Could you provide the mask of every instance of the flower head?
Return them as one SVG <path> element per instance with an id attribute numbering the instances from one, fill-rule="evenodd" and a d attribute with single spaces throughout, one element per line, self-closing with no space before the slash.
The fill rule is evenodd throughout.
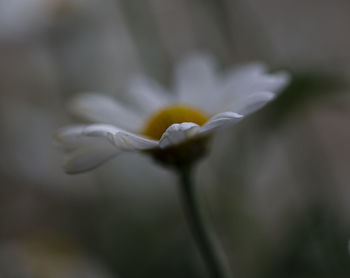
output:
<path id="1" fill-rule="evenodd" d="M 221 75 L 217 72 L 215 62 L 211 56 L 198 54 L 182 61 L 176 68 L 174 80 L 174 90 L 172 94 L 151 80 L 144 77 L 139 77 L 132 81 L 128 95 L 132 105 L 127 106 L 109 97 L 94 93 L 87 93 L 77 96 L 70 104 L 71 112 L 96 123 L 88 125 L 69 126 L 60 130 L 57 134 L 57 140 L 64 148 L 68 154 L 65 164 L 66 173 L 78 173 L 90 170 L 122 152 L 137 151 L 148 153 L 164 164 L 178 167 L 182 164 L 196 160 L 203 155 L 207 140 L 213 132 L 222 127 L 236 123 L 246 116 L 254 112 L 273 99 L 279 91 L 285 87 L 289 80 L 289 75 L 284 72 L 268 73 L 266 67 L 259 63 L 252 63 L 237 67 Z"/>

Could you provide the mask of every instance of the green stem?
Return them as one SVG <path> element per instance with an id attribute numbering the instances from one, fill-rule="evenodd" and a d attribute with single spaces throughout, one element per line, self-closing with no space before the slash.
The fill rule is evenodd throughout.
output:
<path id="1" fill-rule="evenodd" d="M 218 256 L 217 250 L 213 240 L 205 223 L 201 215 L 197 202 L 194 190 L 194 186 L 191 177 L 191 168 L 185 168 L 179 170 L 180 182 L 180 187 L 184 209 L 186 215 L 191 229 L 194 236 L 199 249 L 206 264 L 212 278 L 227 278 L 229 277 L 226 273 L 222 263 Z"/>

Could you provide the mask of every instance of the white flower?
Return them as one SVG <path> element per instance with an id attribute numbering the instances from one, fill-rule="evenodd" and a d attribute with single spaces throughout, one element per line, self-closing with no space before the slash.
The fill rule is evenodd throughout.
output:
<path id="1" fill-rule="evenodd" d="M 265 66 L 259 63 L 252 63 L 237 67 L 221 75 L 217 73 L 215 62 L 211 56 L 198 54 L 184 60 L 177 66 L 174 79 L 174 93 L 169 93 L 156 83 L 144 77 L 140 77 L 132 81 L 128 97 L 133 105 L 128 106 L 106 96 L 94 93 L 85 93 L 73 99 L 70 106 L 71 110 L 77 115 L 97 123 L 89 125 L 70 126 L 60 130 L 57 135 L 57 140 L 64 148 L 68 154 L 65 164 L 66 173 L 78 173 L 90 170 L 122 152 L 135 151 L 147 152 L 162 160 L 164 153 L 167 160 L 171 160 L 173 155 L 180 151 L 179 146 L 191 145 L 192 147 L 182 148 L 183 154 L 191 152 L 202 138 L 207 138 L 219 128 L 236 123 L 244 117 L 260 108 L 265 104 L 273 99 L 280 90 L 285 87 L 289 80 L 289 75 L 284 72 L 268 73 Z"/>

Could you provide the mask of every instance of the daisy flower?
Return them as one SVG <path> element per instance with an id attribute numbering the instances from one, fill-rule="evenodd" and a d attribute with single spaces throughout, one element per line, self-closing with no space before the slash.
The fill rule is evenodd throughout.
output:
<path id="1" fill-rule="evenodd" d="M 275 97 L 287 84 L 290 76 L 285 72 L 269 73 L 264 65 L 260 63 L 250 63 L 219 73 L 214 60 L 211 56 L 204 54 L 196 54 L 180 62 L 175 71 L 173 83 L 173 92 L 169 92 L 153 81 L 145 77 L 138 77 L 131 82 L 130 89 L 127 95 L 129 104 L 124 104 L 107 96 L 96 93 L 86 93 L 79 95 L 73 99 L 69 106 L 70 110 L 76 115 L 96 123 L 87 125 L 68 126 L 58 131 L 56 138 L 67 154 L 64 166 L 66 172 L 71 174 L 84 172 L 95 168 L 110 159 L 123 152 L 143 152 L 151 155 L 163 164 L 178 167 L 191 163 L 203 155 L 207 146 L 206 141 L 219 129 L 236 123 L 246 116 L 261 108 Z"/>
<path id="2" fill-rule="evenodd" d="M 194 163 L 206 153 L 207 142 L 215 132 L 221 128 L 237 123 L 246 116 L 256 111 L 274 98 L 287 84 L 290 76 L 285 72 L 269 73 L 264 65 L 260 63 L 252 63 L 240 66 L 222 73 L 218 72 L 213 58 L 205 54 L 196 54 L 180 62 L 175 71 L 173 83 L 173 92 L 169 92 L 153 81 L 145 77 L 138 77 L 132 81 L 128 95 L 128 104 L 123 104 L 109 97 L 94 93 L 87 93 L 80 95 L 73 99 L 69 106 L 71 111 L 78 116 L 94 122 L 95 124 L 68 126 L 58 131 L 56 139 L 62 146 L 67 154 L 65 165 L 66 172 L 71 174 L 84 172 L 93 169 L 121 153 L 135 151 L 142 152 L 150 155 L 157 161 L 176 170 L 180 179 L 180 188 L 183 199 L 184 209 L 201 253 L 210 273 L 213 278 L 225 278 L 229 276 L 218 249 L 201 214 L 195 195 L 192 178 L 192 167 Z"/>

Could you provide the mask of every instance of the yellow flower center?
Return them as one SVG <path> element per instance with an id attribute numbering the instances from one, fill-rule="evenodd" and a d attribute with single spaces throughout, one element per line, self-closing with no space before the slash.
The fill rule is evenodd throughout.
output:
<path id="1" fill-rule="evenodd" d="M 190 106 L 184 105 L 172 105 L 164 108 L 160 110 L 153 114 L 147 122 L 144 129 L 142 133 L 146 136 L 152 139 L 159 140 L 168 127 L 175 123 L 192 122 L 201 125 L 205 124 L 209 118 L 207 114 L 197 109 Z"/>

